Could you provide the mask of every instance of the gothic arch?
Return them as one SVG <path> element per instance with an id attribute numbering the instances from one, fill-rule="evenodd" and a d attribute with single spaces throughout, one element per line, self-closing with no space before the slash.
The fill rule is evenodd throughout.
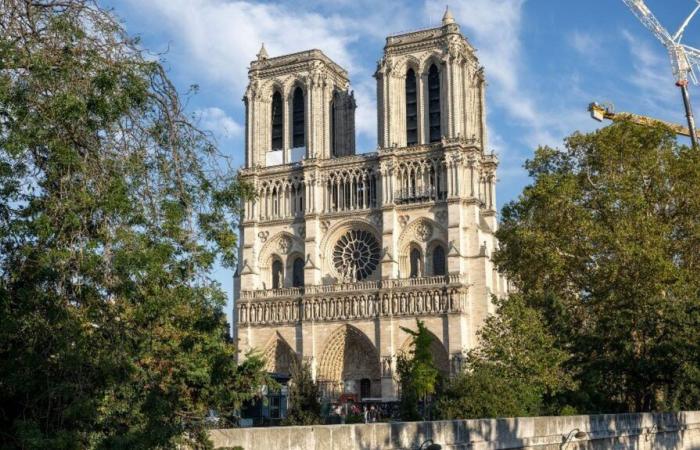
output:
<path id="1" fill-rule="evenodd" d="M 420 250 L 423 260 L 421 267 L 423 270 L 423 276 L 426 276 L 426 266 L 425 262 L 430 248 L 436 240 L 442 243 L 444 247 L 447 235 L 446 230 L 439 224 L 435 221 L 426 217 L 421 217 L 416 219 L 406 226 L 399 237 L 397 246 L 398 250 L 399 266 L 400 272 L 402 277 L 408 277 L 410 273 L 410 252 L 412 248 L 416 248 Z"/>
<path id="2" fill-rule="evenodd" d="M 447 275 L 447 244 L 441 239 L 437 238 L 430 241 L 427 245 L 426 260 L 426 272 L 428 276 L 436 276 L 436 265 L 435 267 L 436 259 L 434 258 L 440 258 L 442 266 L 444 273 L 440 275 Z M 441 248 L 442 256 L 435 254 L 437 248 Z"/>
<path id="3" fill-rule="evenodd" d="M 331 334 L 327 340 L 319 361 L 317 377 L 320 382 L 333 383 L 338 383 L 351 380 L 369 379 L 374 382 L 379 382 L 381 375 L 380 361 L 377 349 L 368 337 L 361 331 L 352 325 L 346 324 L 339 327 Z"/>
<path id="4" fill-rule="evenodd" d="M 419 72 L 417 72 L 417 76 L 427 76 L 431 65 L 435 65 L 440 73 L 442 82 L 443 71 L 444 67 L 444 60 L 441 54 L 437 52 L 432 52 L 422 59 Z"/>
<path id="5" fill-rule="evenodd" d="M 286 267 L 288 256 L 295 253 L 299 253 L 303 255 L 304 251 L 304 243 L 301 238 L 285 231 L 282 231 L 269 238 L 261 249 L 258 261 L 260 269 L 269 269 L 273 257 L 278 255 Z"/>
<path id="6" fill-rule="evenodd" d="M 265 371 L 271 373 L 290 376 L 292 372 L 299 364 L 299 359 L 297 355 L 279 332 L 275 332 L 275 334 L 269 339 L 262 356 L 265 360 Z"/>
<path id="7" fill-rule="evenodd" d="M 399 61 L 395 69 L 397 72 L 405 76 L 406 73 L 409 69 L 413 69 L 416 73 L 416 77 L 419 77 L 421 73 L 421 62 L 418 58 L 413 55 L 407 55 Z"/>
<path id="8" fill-rule="evenodd" d="M 449 355 L 444 345 L 436 335 L 430 331 L 427 331 L 431 337 L 431 341 L 430 348 L 435 366 L 444 376 L 450 373 L 450 360 Z M 408 336 L 400 348 L 400 352 L 407 353 L 411 352 L 412 336 Z"/>
<path id="9" fill-rule="evenodd" d="M 283 85 L 284 89 L 285 99 L 291 102 L 294 91 L 297 87 L 301 87 L 302 90 L 305 96 L 308 94 L 307 84 L 304 78 L 300 76 L 291 76 L 286 79 Z"/>
<path id="10" fill-rule="evenodd" d="M 277 79 L 273 79 L 268 83 L 266 83 L 264 87 L 265 91 L 264 91 L 266 95 L 270 97 L 270 99 L 275 92 L 279 92 L 284 102 L 286 94 L 284 83 Z"/>

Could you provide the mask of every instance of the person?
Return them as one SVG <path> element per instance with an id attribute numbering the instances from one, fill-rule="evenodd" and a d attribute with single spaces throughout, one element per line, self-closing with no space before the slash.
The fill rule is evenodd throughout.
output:
<path id="1" fill-rule="evenodd" d="M 365 405 L 363 405 L 363 419 L 365 424 L 369 423 L 368 422 L 368 416 L 369 412 L 367 406 Z"/>

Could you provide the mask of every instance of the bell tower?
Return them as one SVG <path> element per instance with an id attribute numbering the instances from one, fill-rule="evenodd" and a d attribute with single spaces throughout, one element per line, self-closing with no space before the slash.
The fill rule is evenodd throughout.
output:
<path id="1" fill-rule="evenodd" d="M 378 144 L 380 148 L 397 147 L 426 144 L 454 138 L 473 139 L 485 147 L 486 141 L 484 91 L 485 85 L 483 72 L 475 55 L 475 50 L 463 35 L 448 8 L 442 20 L 442 27 L 387 37 L 383 55 L 376 72 L 378 103 Z"/>
<path id="2" fill-rule="evenodd" d="M 269 57 L 263 43 L 256 60 L 252 61 L 249 70 L 249 84 L 243 98 L 246 109 L 246 168 L 266 167 L 300 162 L 305 159 L 321 159 L 355 154 L 354 123 L 355 102 L 353 93 L 349 89 L 348 73 L 317 49 L 276 57 Z"/>

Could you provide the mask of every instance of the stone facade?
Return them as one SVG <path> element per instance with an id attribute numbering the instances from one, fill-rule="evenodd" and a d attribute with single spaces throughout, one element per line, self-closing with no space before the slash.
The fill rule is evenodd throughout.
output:
<path id="1" fill-rule="evenodd" d="M 408 346 L 408 336 L 400 327 L 415 328 L 416 317 L 424 321 L 434 337 L 433 348 L 438 367 L 447 374 L 459 370 L 464 352 L 476 345 L 476 332 L 493 308 L 491 297 L 507 294 L 507 283 L 496 270 L 491 257 L 497 245 L 494 235 L 497 228 L 495 190 L 497 157 L 487 152 L 484 103 L 484 74 L 471 47 L 447 11 L 441 27 L 388 37 L 377 69 L 379 146 L 375 153 L 355 154 L 354 101 L 346 72 L 317 49 L 271 59 L 263 48 L 249 70 L 250 83 L 243 100 L 246 106 L 246 163 L 240 178 L 253 186 L 257 196 L 245 203 L 240 232 L 240 263 L 234 279 L 234 330 L 241 352 L 256 348 L 268 356 L 268 371 L 286 374 L 294 364 L 306 359 L 329 399 L 348 391 L 364 397 L 396 398 L 395 356 Z"/>

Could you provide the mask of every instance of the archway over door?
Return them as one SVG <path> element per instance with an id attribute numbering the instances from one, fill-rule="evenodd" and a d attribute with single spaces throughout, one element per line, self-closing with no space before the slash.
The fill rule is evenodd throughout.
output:
<path id="1" fill-rule="evenodd" d="M 450 367 L 449 355 L 445 347 L 437 337 L 432 332 L 428 331 L 428 332 L 431 337 L 430 349 L 433 357 L 433 362 L 438 370 L 445 376 L 449 375 Z M 412 338 L 410 335 L 404 342 L 401 348 L 401 352 L 412 352 Z"/>
<path id="2" fill-rule="evenodd" d="M 265 348 L 263 355 L 265 362 L 265 371 L 267 372 L 286 377 L 290 377 L 295 367 L 299 364 L 299 360 L 296 354 L 289 345 L 279 333 L 275 333 Z"/>
<path id="3" fill-rule="evenodd" d="M 381 375 L 379 355 L 376 348 L 364 333 L 351 325 L 342 325 L 331 334 L 320 357 L 317 378 L 325 397 L 335 398 L 344 393 L 350 393 L 355 394 L 359 397 L 381 397 Z"/>

